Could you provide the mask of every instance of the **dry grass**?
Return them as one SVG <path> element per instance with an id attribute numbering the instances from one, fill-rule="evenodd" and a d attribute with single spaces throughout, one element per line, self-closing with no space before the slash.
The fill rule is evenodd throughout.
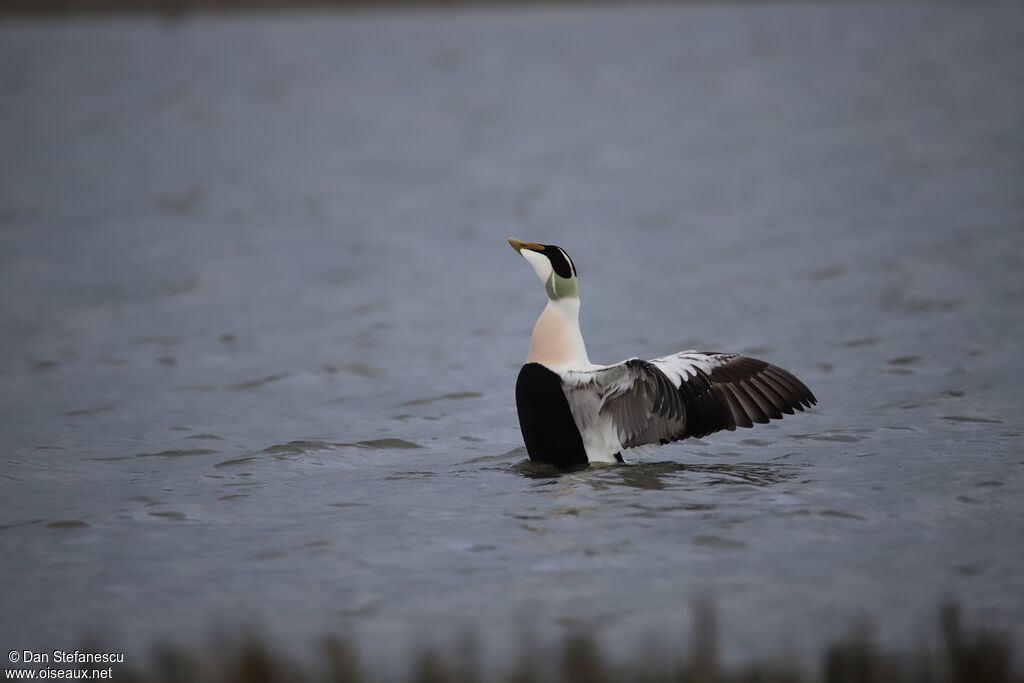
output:
<path id="1" fill-rule="evenodd" d="M 662 657 L 651 657 L 649 652 L 637 653 L 629 661 L 612 664 L 601 652 L 596 642 L 584 635 L 570 635 L 555 647 L 543 650 L 516 663 L 510 672 L 500 676 L 487 675 L 477 664 L 472 640 L 447 652 L 425 647 L 408 653 L 409 671 L 402 683 L 472 683 L 496 681 L 503 683 L 784 683 L 1024 683 L 1024 677 L 1013 670 L 1011 640 L 1005 635 L 981 628 L 965 627 L 956 606 L 942 607 L 937 623 L 942 642 L 938 650 L 896 655 L 875 642 L 866 628 L 854 629 L 850 635 L 822 650 L 817 666 L 808 671 L 784 662 L 755 661 L 733 671 L 720 664 L 712 609 L 697 607 L 695 636 L 685 649 L 685 659 L 674 664 Z M 317 660 L 300 665 L 276 650 L 261 636 L 251 635 L 230 643 L 220 642 L 204 653 L 169 647 L 157 648 L 150 662 L 142 669 L 115 671 L 115 680 L 134 683 L 367 683 L 392 680 L 366 669 L 350 640 L 330 636 L 319 646 Z"/>

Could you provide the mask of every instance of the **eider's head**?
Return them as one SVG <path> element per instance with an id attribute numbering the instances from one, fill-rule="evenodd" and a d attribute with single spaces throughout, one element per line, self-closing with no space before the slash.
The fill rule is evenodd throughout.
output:
<path id="1" fill-rule="evenodd" d="M 579 288 L 575 266 L 572 260 L 564 250 L 557 246 L 523 242 L 509 237 L 508 242 L 515 250 L 529 262 L 544 285 L 550 300 L 556 300 L 568 298 L 579 298 Z"/>

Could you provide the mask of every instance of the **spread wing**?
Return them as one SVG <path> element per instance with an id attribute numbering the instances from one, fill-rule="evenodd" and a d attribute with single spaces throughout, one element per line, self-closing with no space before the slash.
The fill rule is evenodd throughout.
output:
<path id="1" fill-rule="evenodd" d="M 591 371 L 572 371 L 562 374 L 563 387 L 576 415 L 586 417 L 585 422 L 603 423 L 612 429 L 622 448 L 658 443 L 662 444 L 690 437 L 701 437 L 714 432 L 765 423 L 817 404 L 814 395 L 803 383 L 787 371 L 763 361 L 734 354 L 688 351 L 650 361 L 634 359 Z"/>

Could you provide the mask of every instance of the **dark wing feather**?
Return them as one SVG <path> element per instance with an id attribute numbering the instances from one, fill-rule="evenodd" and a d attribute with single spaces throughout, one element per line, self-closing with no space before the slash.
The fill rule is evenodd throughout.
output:
<path id="1" fill-rule="evenodd" d="M 662 444 L 690 437 L 698 438 L 714 432 L 765 423 L 816 404 L 816 398 L 803 383 L 787 371 L 762 361 L 738 355 L 690 351 L 649 361 L 635 359 L 590 371 L 569 371 L 562 375 L 563 387 L 580 427 L 587 428 L 602 417 L 610 419 L 623 449 L 648 444 Z"/>
<path id="2" fill-rule="evenodd" d="M 787 371 L 763 361 L 733 354 L 686 352 L 656 360 L 654 364 L 664 366 L 668 374 L 679 376 L 679 387 L 687 413 L 687 426 L 683 437 L 701 437 L 720 430 L 732 430 L 738 427 L 750 427 L 757 423 L 765 423 L 817 404 L 814 395 L 801 381 Z"/>

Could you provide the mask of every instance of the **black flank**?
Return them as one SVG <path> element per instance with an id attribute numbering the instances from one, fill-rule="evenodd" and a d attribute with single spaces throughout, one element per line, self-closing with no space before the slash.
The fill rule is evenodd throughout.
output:
<path id="1" fill-rule="evenodd" d="M 521 431 L 530 459 L 536 462 L 548 463 L 565 470 L 576 469 L 588 465 L 588 460 L 579 430 L 574 420 L 567 400 L 563 392 L 560 377 L 554 372 L 537 363 L 528 363 L 521 368 L 516 385 L 516 401 Z"/>

